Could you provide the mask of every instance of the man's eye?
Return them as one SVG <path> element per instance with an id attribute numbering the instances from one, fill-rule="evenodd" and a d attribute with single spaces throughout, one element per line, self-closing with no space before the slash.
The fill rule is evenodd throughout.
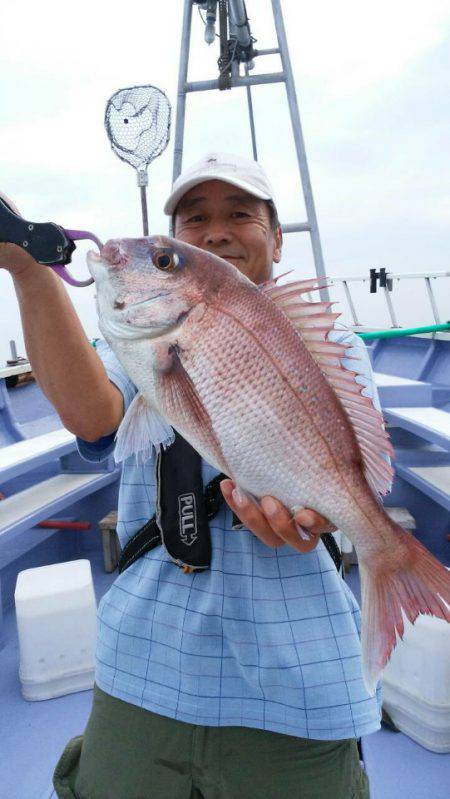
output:
<path id="1" fill-rule="evenodd" d="M 188 219 L 185 220 L 185 223 L 203 221 L 205 217 L 204 216 L 204 215 L 199 214 L 188 218 Z"/>
<path id="2" fill-rule="evenodd" d="M 236 211 L 234 212 L 233 212 L 232 216 L 239 218 L 245 217 L 249 217 L 250 216 L 248 213 L 241 211 Z"/>

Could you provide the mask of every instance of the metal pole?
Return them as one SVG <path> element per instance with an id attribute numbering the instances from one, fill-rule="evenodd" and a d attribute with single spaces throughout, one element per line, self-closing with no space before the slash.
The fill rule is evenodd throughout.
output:
<path id="1" fill-rule="evenodd" d="M 287 223 L 282 225 L 282 233 L 305 232 L 309 232 L 311 228 L 310 227 L 309 223 Z"/>
<path id="2" fill-rule="evenodd" d="M 191 32 L 192 12 L 193 5 L 192 0 L 184 0 L 184 6 L 180 56 L 178 82 L 177 104 L 173 169 L 173 183 L 181 172 L 183 153 L 183 145 L 185 118 L 186 100 L 186 89 Z"/>
<path id="3" fill-rule="evenodd" d="M 279 48 L 285 77 L 286 89 L 293 133 L 301 179 L 307 215 L 310 226 L 311 241 L 317 276 L 324 277 L 326 276 L 316 214 L 303 137 L 292 69 L 290 60 L 283 18 L 279 0 L 272 0 L 272 6 Z M 329 300 L 329 294 L 327 288 L 320 290 L 321 300 Z"/>
<path id="4" fill-rule="evenodd" d="M 137 172 L 137 179 L 138 185 L 140 189 L 141 205 L 142 212 L 143 232 L 144 237 L 149 235 L 148 217 L 147 202 L 146 188 L 148 184 L 148 175 L 146 169 L 139 169 Z"/>
<path id="5" fill-rule="evenodd" d="M 251 39 L 247 22 L 247 17 L 244 5 L 243 0 L 229 0 L 229 16 L 231 24 L 235 27 L 236 36 L 241 46 L 247 47 L 251 44 Z"/>
<path id="6" fill-rule="evenodd" d="M 425 280 L 430 301 L 435 321 L 438 324 L 440 324 L 440 319 L 438 309 L 435 300 L 433 291 L 431 285 L 430 277 L 426 277 Z"/>
<path id="7" fill-rule="evenodd" d="M 140 187 L 141 198 L 141 202 L 143 225 L 143 236 L 149 236 L 148 218 L 147 203 L 146 190 L 146 186 L 144 185 Z"/>
<path id="8" fill-rule="evenodd" d="M 354 325 L 360 326 L 357 316 L 356 311 L 347 282 L 347 281 L 343 280 L 343 285 L 352 316 Z"/>
<path id="9" fill-rule="evenodd" d="M 250 86 L 254 85 L 278 83 L 285 81 L 284 72 L 278 73 L 270 73 L 251 76 L 243 76 L 231 77 L 230 84 L 230 88 Z M 219 89 L 219 81 L 216 79 L 201 81 L 187 82 L 185 86 L 186 93 L 198 91 L 206 91 Z"/>
<path id="10" fill-rule="evenodd" d="M 386 285 L 384 289 L 385 296 L 390 316 L 392 324 L 392 327 L 397 328 L 399 327 L 396 317 L 394 309 L 389 290 Z"/>
<path id="11" fill-rule="evenodd" d="M 250 86 L 247 86 L 246 89 L 249 114 L 249 118 L 251 134 L 252 144 L 253 157 L 256 162 L 258 160 L 256 140 L 256 136 L 254 119 L 252 99 Z M 245 72 L 248 77 L 249 74 L 248 65 L 246 62 L 245 67 Z"/>

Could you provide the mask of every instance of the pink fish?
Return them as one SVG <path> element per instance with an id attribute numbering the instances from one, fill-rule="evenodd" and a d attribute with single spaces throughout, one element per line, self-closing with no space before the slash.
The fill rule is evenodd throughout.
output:
<path id="1" fill-rule="evenodd" d="M 362 661 L 365 686 L 372 693 L 397 639 L 405 630 L 401 610 L 412 623 L 421 612 L 450 621 L 450 573 L 411 535 L 388 517 L 378 496 L 390 490 L 393 472 L 385 456 L 394 454 L 380 414 L 355 380 L 359 361 L 352 372 L 341 365 L 347 346 L 327 340 L 338 314 L 330 312 L 331 303 L 305 301 L 304 294 L 320 286 L 316 278 L 278 286 L 275 280 L 258 287 L 229 263 L 196 247 L 160 235 L 151 238 L 110 240 L 98 255 L 89 252 L 88 264 L 96 283 L 100 330 L 139 391 L 118 430 L 116 449 L 119 460 L 137 451 L 149 452 L 154 445 L 171 443 L 174 427 L 210 464 L 231 477 L 243 492 L 257 500 L 266 495 L 274 496 L 293 512 L 300 507 L 314 508 L 350 538 L 357 550 L 362 586 Z"/>

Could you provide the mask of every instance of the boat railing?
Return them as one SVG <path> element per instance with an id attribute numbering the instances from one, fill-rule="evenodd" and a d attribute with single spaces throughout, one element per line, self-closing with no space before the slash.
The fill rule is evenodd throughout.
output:
<path id="1" fill-rule="evenodd" d="M 434 334 L 440 332 L 450 332 L 450 322 L 437 325 L 432 325 L 410 328 L 398 328 L 386 330 L 381 330 L 365 332 L 360 330 L 355 331 L 362 339 L 368 341 L 372 340 L 394 338 L 413 335 Z"/>
<path id="2" fill-rule="evenodd" d="M 405 280 L 411 280 L 424 281 L 426 293 L 431 307 L 432 315 L 435 325 L 441 325 L 442 321 L 433 289 L 433 281 L 442 278 L 450 278 L 450 271 L 415 273 L 394 273 L 382 268 L 378 271 L 370 268 L 369 274 L 341 276 L 328 276 L 327 281 L 328 285 L 340 285 L 344 292 L 354 327 L 368 327 L 363 325 L 357 312 L 354 297 L 351 290 L 356 284 L 368 283 L 372 295 L 379 289 L 383 292 L 392 328 L 401 328 L 397 316 L 393 301 L 393 291 L 394 283 L 400 283 Z M 450 286 L 446 296 L 450 296 Z"/>

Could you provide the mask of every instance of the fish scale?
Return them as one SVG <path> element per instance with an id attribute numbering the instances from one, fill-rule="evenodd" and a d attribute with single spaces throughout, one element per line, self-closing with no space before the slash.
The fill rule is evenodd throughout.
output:
<path id="1" fill-rule="evenodd" d="M 304 412 L 302 397 L 296 397 L 271 358 L 265 357 L 263 349 L 258 352 L 253 336 L 243 337 L 243 331 L 229 315 L 221 313 L 216 306 L 209 311 L 200 324 L 205 328 L 197 332 L 195 350 L 192 356 L 186 353 L 186 368 L 195 382 L 199 395 L 210 415 L 215 421 L 214 427 L 222 443 L 222 449 L 233 476 L 242 488 L 257 496 L 263 496 L 271 490 L 288 507 L 298 506 L 316 499 L 310 486 L 320 477 L 322 471 L 330 468 L 329 450 L 308 422 L 308 414 Z M 303 471 L 308 458 L 311 462 L 311 471 L 300 493 L 298 475 Z M 276 474 L 273 473 L 274 454 L 278 450 Z M 220 341 L 228 341 L 226 350 L 220 345 Z M 224 403 L 224 398 L 228 393 L 230 402 Z M 241 408 L 245 409 L 245 414 L 238 415 Z M 217 366 L 221 376 L 216 373 Z"/>
<path id="2" fill-rule="evenodd" d="M 388 492 L 393 472 L 385 457 L 393 454 L 382 418 L 357 382 L 357 360 L 353 373 L 342 366 L 342 358 L 348 358 L 347 347 L 327 338 L 337 317 L 326 303 L 307 303 L 302 295 L 318 287 L 318 278 L 278 286 L 276 280 L 258 288 L 229 263 L 205 251 L 165 236 L 137 239 L 116 239 L 105 244 L 99 256 L 89 252 L 88 265 L 95 282 L 100 329 L 138 390 L 120 426 L 115 449 L 117 459 L 172 441 L 174 427 L 211 464 L 233 478 L 239 486 L 258 499 L 270 494 L 292 509 L 303 505 L 320 513 L 352 540 L 358 555 L 362 597 L 362 672 L 367 691 L 372 692 L 404 626 L 404 616 L 413 623 L 421 612 L 450 621 L 450 573 L 417 540 L 388 517 L 378 495 Z"/>

